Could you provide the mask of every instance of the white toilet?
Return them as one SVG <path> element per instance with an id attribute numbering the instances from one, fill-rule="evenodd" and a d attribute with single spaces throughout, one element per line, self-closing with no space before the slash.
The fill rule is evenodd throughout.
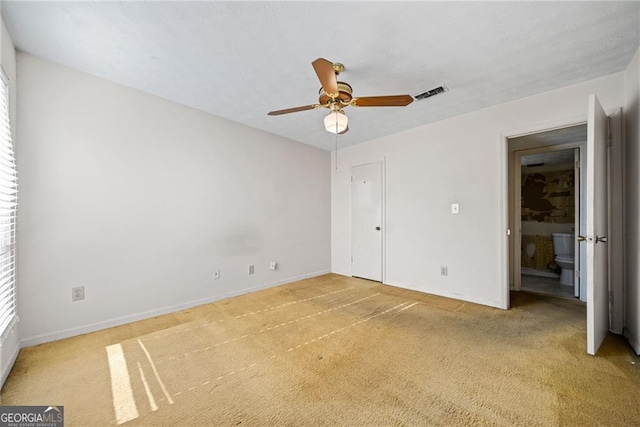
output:
<path id="1" fill-rule="evenodd" d="M 568 286 L 574 286 L 575 243 L 575 237 L 573 233 L 552 233 L 553 247 L 555 256 L 554 260 L 561 269 L 560 284 Z"/>

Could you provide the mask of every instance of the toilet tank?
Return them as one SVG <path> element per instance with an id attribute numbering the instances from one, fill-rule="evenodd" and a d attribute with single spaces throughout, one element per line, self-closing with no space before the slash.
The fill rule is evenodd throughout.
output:
<path id="1" fill-rule="evenodd" d="M 553 243 L 554 253 L 556 256 L 569 255 L 573 258 L 575 251 L 575 235 L 572 233 L 551 233 Z"/>

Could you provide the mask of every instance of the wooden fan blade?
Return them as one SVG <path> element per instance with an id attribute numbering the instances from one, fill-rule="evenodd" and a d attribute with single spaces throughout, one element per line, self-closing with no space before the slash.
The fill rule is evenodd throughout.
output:
<path id="1" fill-rule="evenodd" d="M 340 135 L 347 133 L 349 131 L 349 127 L 347 126 L 344 131 L 337 133 Z"/>
<path id="2" fill-rule="evenodd" d="M 280 110 L 272 111 L 268 113 L 268 115 L 273 116 L 274 116 L 291 113 L 302 111 L 311 110 L 319 107 L 320 105 L 316 104 L 312 104 L 312 105 L 303 106 L 292 108 Z"/>
<path id="3" fill-rule="evenodd" d="M 392 96 L 380 96 L 366 97 L 354 98 L 351 102 L 352 106 L 365 107 L 384 107 L 388 106 L 393 107 L 399 107 L 406 106 L 413 102 L 413 97 L 410 95 L 394 95 Z"/>
<path id="4" fill-rule="evenodd" d="M 334 98 L 339 95 L 339 91 L 337 82 L 337 78 L 334 70 L 333 63 L 323 58 L 319 58 L 312 62 L 312 65 L 321 83 L 322 87 L 324 91 L 329 97 Z"/>

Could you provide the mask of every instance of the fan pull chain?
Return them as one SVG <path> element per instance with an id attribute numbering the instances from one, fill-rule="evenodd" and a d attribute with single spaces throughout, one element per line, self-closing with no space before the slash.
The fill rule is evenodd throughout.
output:
<path id="1" fill-rule="evenodd" d="M 338 134 L 336 131 L 335 136 L 335 168 L 337 174 L 338 168 Z M 338 126 L 338 121 L 337 117 L 338 117 L 336 114 L 336 124 L 335 128 L 337 132 Z"/>

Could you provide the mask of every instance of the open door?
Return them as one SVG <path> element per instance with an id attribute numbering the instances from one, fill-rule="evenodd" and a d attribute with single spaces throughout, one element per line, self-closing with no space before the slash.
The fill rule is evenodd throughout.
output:
<path id="1" fill-rule="evenodd" d="M 587 297 L 587 352 L 592 355 L 596 354 L 609 329 L 609 307 L 607 242 L 608 227 L 607 164 L 607 148 L 608 122 L 607 117 L 596 96 L 591 94 L 589 100 L 587 136 L 586 193 L 586 228 L 577 239 L 586 247 L 586 265 Z"/>

